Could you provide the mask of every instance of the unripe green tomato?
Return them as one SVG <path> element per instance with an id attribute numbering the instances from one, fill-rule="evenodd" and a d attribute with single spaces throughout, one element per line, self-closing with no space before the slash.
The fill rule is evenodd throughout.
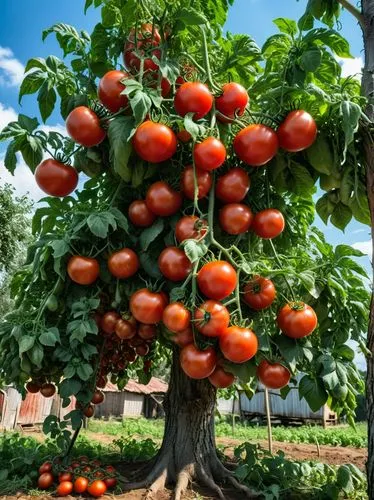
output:
<path id="1" fill-rule="evenodd" d="M 55 295 L 51 295 L 48 299 L 46 305 L 47 309 L 52 312 L 53 312 L 57 311 L 59 304 L 57 297 Z"/>

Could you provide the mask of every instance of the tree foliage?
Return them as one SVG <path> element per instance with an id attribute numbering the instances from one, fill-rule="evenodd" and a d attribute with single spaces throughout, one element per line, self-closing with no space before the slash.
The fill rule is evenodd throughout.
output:
<path id="1" fill-rule="evenodd" d="M 322 13 L 317 2 L 309 1 L 307 12 L 299 22 L 284 18 L 274 20 L 278 31 L 260 49 L 249 35 L 222 33 L 229 2 L 222 0 L 195 1 L 193 7 L 181 2 L 118 0 L 87 0 L 84 8 L 101 7 L 101 20 L 90 34 L 60 22 L 43 32 L 43 38 L 55 35 L 65 58 L 30 59 L 19 95 L 37 94 L 41 118 L 45 122 L 58 105 L 63 119 L 77 106 L 90 104 L 107 129 L 107 139 L 96 147 L 78 148 L 72 140 L 54 132 L 47 133 L 38 129 L 38 120 L 21 115 L 1 131 L 0 138 L 9 142 L 4 165 L 13 173 L 18 150 L 33 172 L 45 151 L 65 162 L 73 161 L 76 169 L 92 176 L 76 194 L 62 199 L 47 197 L 33 215 L 32 229 L 35 241 L 29 249 L 26 264 L 15 273 L 11 288 L 16 306 L 0 326 L 0 366 L 6 380 L 15 382 L 21 390 L 25 381 L 42 375 L 57 385 L 65 406 L 73 394 L 84 405 L 90 401 L 104 347 L 93 313 L 114 310 L 127 315 L 131 293 L 144 286 L 169 292 L 171 301 L 180 300 L 192 311 L 201 299 L 194 288 L 195 273 L 206 262 L 221 256 L 234 264 L 240 277 L 237 294 L 227 302 L 233 323 L 252 324 L 261 345 L 257 357 L 240 365 L 227 362 L 225 368 L 237 375 L 247 394 L 257 385 L 256 366 L 263 357 L 284 362 L 293 373 L 304 372 L 298 391 L 314 411 L 326 403 L 334 410 L 346 413 L 352 423 L 356 394 L 364 385 L 354 363 L 354 352 L 347 342 L 353 340 L 363 345 L 367 322 L 369 295 L 365 286 L 366 274 L 355 258 L 364 254 L 343 244 L 333 248 L 313 225 L 316 211 L 322 219 L 343 230 L 352 218 L 369 224 L 363 160 L 360 146 L 362 139 L 360 124 L 366 124 L 359 84 L 354 78 L 343 78 L 335 56 L 350 57 L 348 42 L 331 25 L 338 12 L 334 3 Z M 211 237 L 205 242 L 188 241 L 181 245 L 194 266 L 194 274 L 178 285 L 163 278 L 156 261 L 166 245 L 175 245 L 174 228 L 180 215 L 157 219 L 149 229 L 136 228 L 128 218 L 128 206 L 133 200 L 143 199 L 150 184 L 162 178 L 177 188 L 183 168 L 191 162 L 191 143 L 179 145 L 176 155 L 168 162 L 150 165 L 134 154 L 131 137 L 147 115 L 172 127 L 175 131 L 187 129 L 194 143 L 215 132 L 227 145 L 228 159 L 220 173 L 240 164 L 250 173 L 251 187 L 245 201 L 255 213 L 270 206 L 281 210 L 286 220 L 286 229 L 274 242 L 260 239 L 252 232 L 237 238 L 224 233 L 218 225 L 218 205 L 214 206 L 214 187 L 209 200 L 184 201 L 183 213 L 197 213 L 208 220 Z M 263 123 L 275 129 L 293 108 L 308 111 L 316 120 L 320 134 L 311 148 L 298 153 L 281 152 L 264 168 L 249 168 L 234 155 L 231 142 L 244 123 Z M 205 81 L 218 96 L 222 85 L 231 79 L 246 86 L 252 102 L 244 115 L 230 125 L 216 124 L 214 114 L 197 122 L 189 113 L 183 118 L 176 115 L 171 100 L 161 96 L 162 77 L 169 80 L 174 94 L 177 76 Z M 156 60 L 159 70 L 156 80 L 141 69 L 125 82 L 129 109 L 111 115 L 97 100 L 98 78 L 122 64 L 120 57 L 125 39 L 143 22 L 153 22 L 161 31 L 161 55 Z M 317 331 L 305 339 L 295 340 L 281 335 L 275 321 L 276 310 L 288 300 L 302 299 L 315 309 L 319 323 Z M 258 274 L 272 278 L 278 291 L 273 308 L 256 313 L 240 301 L 241 290 L 250 277 Z M 140 257 L 141 271 L 129 280 L 115 280 L 106 268 L 109 254 L 124 247 L 134 248 Z M 67 261 L 72 254 L 94 257 L 100 261 L 100 279 L 90 287 L 79 286 L 67 277 Z M 158 328 L 158 340 L 144 361 L 170 362 L 171 334 L 160 324 Z M 153 371 L 144 369 L 141 357 L 131 367 L 111 376 L 120 388 L 134 372 L 145 382 Z M 66 438 L 66 420 L 57 431 L 56 418 L 49 418 L 44 429 Z M 218 342 L 195 332 L 195 341 L 201 350 Z M 81 424 L 82 411 L 78 408 L 69 415 L 75 428 Z M 330 26 L 314 28 L 313 16 L 324 20 Z M 55 311 L 49 308 L 51 297 L 58 303 Z"/>

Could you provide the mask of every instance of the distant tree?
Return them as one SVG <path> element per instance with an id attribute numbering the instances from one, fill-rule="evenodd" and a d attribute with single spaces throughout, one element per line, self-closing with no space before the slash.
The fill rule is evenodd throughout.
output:
<path id="1" fill-rule="evenodd" d="M 2 317 L 12 308 L 12 304 L 10 285 L 10 277 L 24 261 L 27 247 L 31 242 L 31 232 L 30 227 L 32 203 L 27 196 L 15 197 L 14 188 L 7 184 L 4 186 L 0 186 L 0 283 L 0 317 Z"/>

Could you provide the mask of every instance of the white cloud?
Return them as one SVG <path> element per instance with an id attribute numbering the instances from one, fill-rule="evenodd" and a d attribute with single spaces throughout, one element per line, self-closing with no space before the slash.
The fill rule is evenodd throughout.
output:
<path id="1" fill-rule="evenodd" d="M 354 76 L 360 80 L 362 76 L 362 69 L 364 65 L 364 60 L 360 57 L 350 59 L 337 57 L 337 61 L 338 61 L 342 68 L 342 76 L 345 77 L 350 76 Z"/>
<path id="2" fill-rule="evenodd" d="M 28 194 L 31 199 L 35 202 L 46 196 L 44 192 L 40 190 L 29 167 L 26 165 L 21 157 L 17 154 L 17 165 L 14 176 L 7 171 L 4 164 L 3 158 L 0 159 L 0 185 L 3 185 L 7 183 L 13 185 L 15 189 L 16 195 L 20 196 L 23 195 Z"/>
<path id="3" fill-rule="evenodd" d="M 364 253 L 368 255 L 371 260 L 373 255 L 372 248 L 372 242 L 370 239 L 369 241 L 357 242 L 353 244 L 352 243 L 352 247 L 359 250 Z"/>
<path id="4" fill-rule="evenodd" d="M 0 46 L 0 85 L 8 87 L 18 87 L 22 81 L 24 74 L 24 66 L 19 60 L 15 58 L 13 53 L 11 49 Z"/>
<path id="5" fill-rule="evenodd" d="M 13 121 L 17 121 L 17 114 L 15 110 L 11 107 L 7 107 L 0 102 L 0 132 L 9 122 Z"/>

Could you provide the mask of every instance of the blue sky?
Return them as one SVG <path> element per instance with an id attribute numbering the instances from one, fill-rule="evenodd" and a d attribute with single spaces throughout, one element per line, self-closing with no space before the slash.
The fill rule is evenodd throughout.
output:
<path id="1" fill-rule="evenodd" d="M 19 84 L 22 78 L 23 67 L 29 58 L 36 56 L 45 57 L 50 54 L 62 55 L 53 36 L 48 37 L 44 44 L 41 39 L 42 30 L 58 22 L 64 22 L 90 32 L 99 18 L 99 10 L 89 9 L 85 17 L 83 13 L 84 0 L 17 0 L 17 10 L 12 0 L 5 0 L 1 8 L 2 16 L 2 28 L 0 32 L 0 129 L 20 112 L 34 116 L 38 116 L 35 96 L 25 96 L 21 108 L 17 101 Z M 226 28 L 232 32 L 248 32 L 261 46 L 267 37 L 276 31 L 272 21 L 276 17 L 286 17 L 297 19 L 301 16 L 305 8 L 306 0 L 236 0 L 230 12 Z M 360 31 L 355 20 L 347 13 L 342 14 L 342 33 L 349 41 L 354 59 L 343 61 L 344 70 L 349 73 L 359 72 L 362 62 L 362 40 Z M 330 226 L 326 227 L 322 222 L 318 222 L 330 242 L 337 244 L 341 242 L 352 244 L 366 251 L 370 248 L 368 228 L 355 222 L 351 223 L 344 234 Z M 37 199 L 41 194 L 35 185 L 34 180 L 25 167 L 20 168 L 13 179 L 4 170 L 0 157 L 0 182 L 11 181 L 19 192 L 29 191 L 33 198 Z M 48 126 L 63 128 L 63 124 L 53 117 Z M 0 156 L 5 148 L 0 144 Z"/>

